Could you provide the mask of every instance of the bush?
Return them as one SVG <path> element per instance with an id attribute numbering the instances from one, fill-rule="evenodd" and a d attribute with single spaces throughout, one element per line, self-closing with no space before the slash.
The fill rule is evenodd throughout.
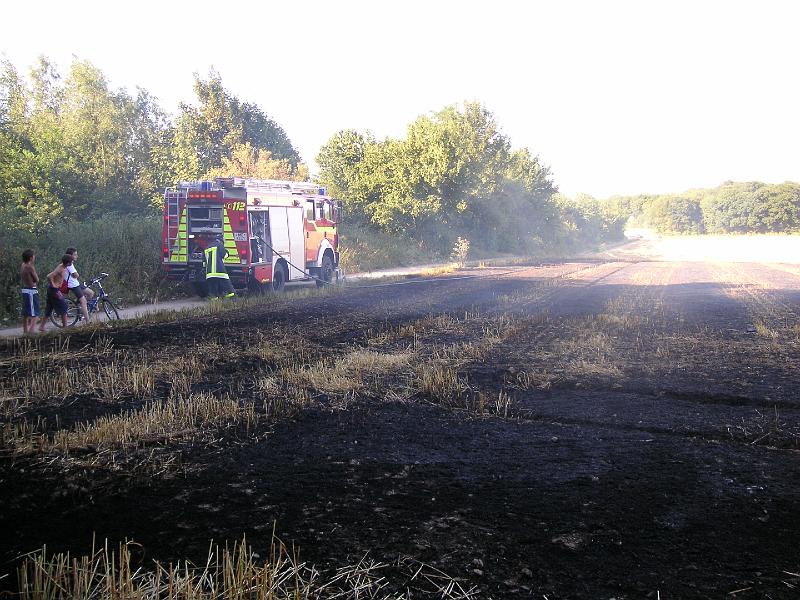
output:
<path id="1" fill-rule="evenodd" d="M 470 249 L 470 243 L 468 239 L 459 236 L 454 245 L 450 257 L 453 260 L 457 263 L 459 268 L 464 268 Z"/>
<path id="2" fill-rule="evenodd" d="M 659 196 L 648 206 L 645 213 L 646 221 L 652 228 L 662 233 L 699 234 L 704 231 L 702 210 L 698 201 L 681 197 Z"/>
<path id="3" fill-rule="evenodd" d="M 40 294 L 43 294 L 47 275 L 59 262 L 66 248 L 72 246 L 79 250 L 79 258 L 75 265 L 81 277 L 87 279 L 101 272 L 109 273 L 107 288 L 113 298 L 132 303 L 148 302 L 176 292 L 177 285 L 164 279 L 161 252 L 161 219 L 152 217 L 111 216 L 80 223 L 60 222 L 50 231 L 37 238 L 23 232 L 9 231 L 0 241 L 0 249 L 7 260 L 3 261 L 0 273 L 0 313 L 7 317 L 16 315 L 18 306 L 19 270 L 22 250 L 29 247 L 36 251 L 36 266 L 40 279 Z"/>
<path id="4" fill-rule="evenodd" d="M 580 194 L 574 199 L 556 193 L 555 201 L 559 211 L 559 221 L 556 229 L 552 234 L 550 250 L 551 255 L 580 250 L 602 243 L 617 241 L 624 239 L 624 229 L 626 217 L 619 213 L 615 204 L 607 201 L 599 201 L 592 197 Z"/>
<path id="5" fill-rule="evenodd" d="M 387 234 L 373 227 L 366 226 L 356 223 L 346 223 L 341 226 L 340 265 L 348 272 L 370 271 L 400 266 L 417 265 L 444 259 L 438 252 L 407 236 L 399 236 Z"/>

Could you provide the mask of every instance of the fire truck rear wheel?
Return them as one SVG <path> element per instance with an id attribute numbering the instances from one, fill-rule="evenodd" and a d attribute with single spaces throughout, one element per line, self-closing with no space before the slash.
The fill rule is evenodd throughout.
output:
<path id="1" fill-rule="evenodd" d="M 317 287 L 322 287 L 326 284 L 330 284 L 333 278 L 333 262 L 329 255 L 325 255 L 322 262 L 318 276 L 319 278 L 316 282 Z"/>
<path id="2" fill-rule="evenodd" d="M 282 292 L 288 279 L 288 270 L 284 263 L 277 263 L 274 271 L 272 282 L 272 291 L 276 293 Z"/>

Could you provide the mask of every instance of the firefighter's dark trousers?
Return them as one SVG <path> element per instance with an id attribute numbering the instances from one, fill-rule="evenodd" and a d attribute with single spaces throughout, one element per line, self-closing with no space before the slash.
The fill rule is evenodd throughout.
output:
<path id="1" fill-rule="evenodd" d="M 220 277 L 207 277 L 206 280 L 207 289 L 209 296 L 221 298 L 222 297 L 232 297 L 235 295 L 233 287 L 229 279 Z"/>

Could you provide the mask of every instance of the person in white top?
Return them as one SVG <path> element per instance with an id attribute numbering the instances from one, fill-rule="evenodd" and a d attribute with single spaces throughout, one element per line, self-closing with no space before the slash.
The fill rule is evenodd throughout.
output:
<path id="1" fill-rule="evenodd" d="M 88 310 L 87 302 L 93 298 L 94 294 L 93 290 L 84 285 L 81 281 L 75 266 L 75 262 L 78 257 L 77 249 L 73 247 L 68 247 L 65 254 L 72 256 L 73 262 L 67 269 L 68 274 L 67 279 L 69 290 L 73 292 L 78 302 L 80 310 L 83 316 L 84 322 L 88 324 L 90 321 Z"/>

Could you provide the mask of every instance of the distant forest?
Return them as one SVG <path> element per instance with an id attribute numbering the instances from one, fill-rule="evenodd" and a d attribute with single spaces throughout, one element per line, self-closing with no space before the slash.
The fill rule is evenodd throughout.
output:
<path id="1" fill-rule="evenodd" d="M 612 197 L 607 201 L 617 215 L 629 217 L 631 224 L 650 227 L 662 233 L 687 234 L 800 233 L 800 184 L 792 182 L 777 184 L 768 184 L 757 182 L 736 182 L 728 181 L 715 188 L 690 190 L 679 194 L 624 196 Z"/>

